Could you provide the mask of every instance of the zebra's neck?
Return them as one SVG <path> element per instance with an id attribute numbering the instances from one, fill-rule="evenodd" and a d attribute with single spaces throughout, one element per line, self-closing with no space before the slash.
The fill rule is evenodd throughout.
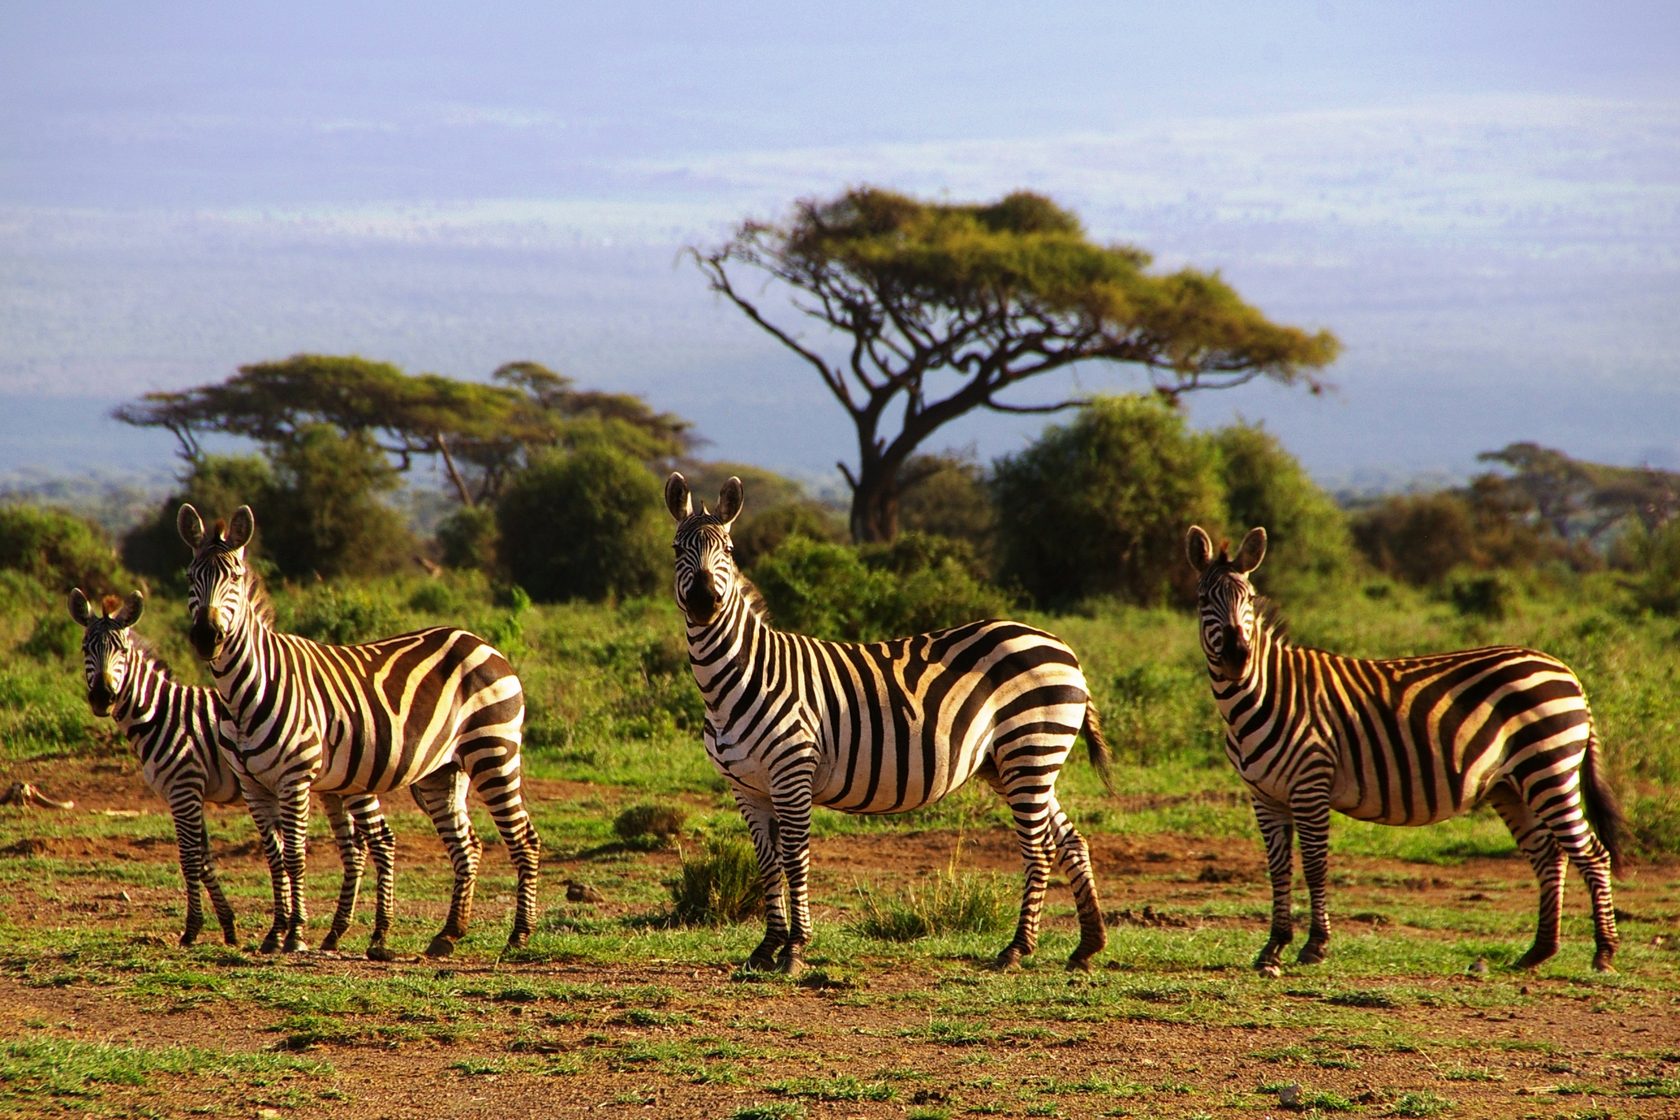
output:
<path id="1" fill-rule="evenodd" d="M 1294 651 L 1286 637 L 1275 629 L 1262 617 L 1256 617 L 1249 663 L 1243 677 L 1233 680 L 1212 679 L 1214 694 L 1222 710 L 1229 716 L 1233 709 L 1246 706 L 1269 695 L 1286 670 L 1286 664 Z"/>
<path id="2" fill-rule="evenodd" d="M 279 637 L 262 613 L 248 602 L 240 614 L 238 623 L 227 635 L 217 656 L 210 664 L 211 673 L 223 702 L 233 711 L 236 693 L 257 699 L 267 688 L 250 689 L 252 678 L 278 663 L 275 652 Z"/>
<path id="3" fill-rule="evenodd" d="M 754 604 L 737 589 L 731 591 L 714 618 L 704 625 L 687 627 L 690 661 L 696 680 L 709 704 L 719 695 L 753 670 L 755 660 L 753 654 L 775 631 L 756 609 Z"/>
<path id="4" fill-rule="evenodd" d="M 150 723 L 156 716 L 161 700 L 169 688 L 182 686 L 169 677 L 162 667 L 144 648 L 135 643 L 127 652 L 126 678 L 122 692 L 114 699 L 111 709 L 111 717 L 125 733 L 136 725 Z"/>

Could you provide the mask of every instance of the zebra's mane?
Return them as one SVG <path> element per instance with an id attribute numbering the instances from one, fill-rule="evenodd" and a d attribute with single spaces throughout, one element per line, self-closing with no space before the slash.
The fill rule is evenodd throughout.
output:
<path id="1" fill-rule="evenodd" d="M 737 565 L 736 569 L 737 581 L 749 612 L 766 626 L 773 626 L 773 620 L 767 603 L 760 590 Z"/>
<path id="2" fill-rule="evenodd" d="M 258 620 L 271 629 L 276 623 L 276 612 L 265 582 L 253 564 L 247 563 L 245 567 L 245 587 L 249 608 L 254 611 Z"/>
<path id="3" fill-rule="evenodd" d="M 1284 644 L 1292 644 L 1290 626 L 1277 602 L 1269 597 L 1256 594 L 1254 601 L 1255 615 L 1258 622 L 1273 636 L 1274 640 Z"/>

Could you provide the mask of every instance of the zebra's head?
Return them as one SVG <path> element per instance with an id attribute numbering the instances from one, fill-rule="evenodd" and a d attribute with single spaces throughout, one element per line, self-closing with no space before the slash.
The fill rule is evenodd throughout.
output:
<path id="1" fill-rule="evenodd" d="M 246 548 L 254 532 L 254 516 L 249 506 L 241 506 L 227 523 L 218 521 L 213 532 L 207 532 L 201 517 L 189 502 L 178 510 L 177 527 L 182 539 L 195 550 L 188 571 L 188 605 L 191 618 L 190 640 L 199 656 L 208 661 L 216 659 L 227 637 L 235 631 L 249 605 Z"/>
<path id="2" fill-rule="evenodd" d="M 102 717 L 108 715 L 127 684 L 131 643 L 130 629 L 142 614 L 144 601 L 140 591 L 134 591 L 123 601 L 114 596 L 105 596 L 98 612 L 80 588 L 73 588 L 68 599 L 71 617 L 84 628 L 82 648 L 87 699 L 92 713 Z"/>
<path id="3" fill-rule="evenodd" d="M 1197 590 L 1201 643 L 1211 672 L 1216 678 L 1233 681 L 1242 679 L 1250 669 L 1255 632 L 1256 609 L 1255 592 L 1248 576 L 1261 564 L 1268 540 L 1265 528 L 1255 527 L 1245 535 L 1235 558 L 1229 557 L 1228 544 L 1222 544 L 1216 557 L 1210 536 L 1198 526 L 1191 526 L 1186 540 L 1189 563 L 1200 575 Z"/>
<path id="4" fill-rule="evenodd" d="M 732 476 L 722 485 L 715 512 L 704 507 L 695 513 L 691 493 L 681 473 L 673 472 L 664 486 L 667 509 L 678 523 L 673 540 L 676 602 L 691 625 L 701 626 L 712 622 L 741 579 L 734 560 L 730 528 L 743 507 L 744 489 L 740 479 Z"/>

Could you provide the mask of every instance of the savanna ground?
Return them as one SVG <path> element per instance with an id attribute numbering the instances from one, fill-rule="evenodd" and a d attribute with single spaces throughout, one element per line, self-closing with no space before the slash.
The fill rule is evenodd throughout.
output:
<path id="1" fill-rule="evenodd" d="M 968 874 L 1014 878 L 1018 861 L 1007 828 L 897 829 L 819 837 L 814 880 L 820 926 L 809 975 L 796 982 L 736 970 L 757 936 L 755 924 L 689 931 L 657 925 L 676 850 L 636 851 L 568 831 L 565 816 L 614 810 L 597 789 L 540 781 L 533 792 L 548 839 L 542 930 L 528 949 L 503 957 L 511 882 L 501 850 L 490 848 L 473 935 L 453 960 L 375 964 L 355 957 L 365 924 L 344 954 L 259 955 L 267 877 L 240 813 L 216 811 L 212 827 L 242 923 L 240 945 L 175 946 L 183 909 L 169 822 L 123 762 L 61 761 L 33 775 L 74 810 L 7 810 L 1 818 L 0 1107 L 21 1115 L 386 1117 L 567 1116 L 623 1112 L 676 1117 L 1210 1116 L 1319 1115 L 1498 1117 L 1680 1116 L 1680 889 L 1670 867 L 1647 864 L 1618 887 L 1624 944 L 1617 976 L 1593 975 L 1583 893 L 1576 884 L 1564 951 L 1532 976 L 1500 967 L 1527 946 L 1534 895 L 1527 867 L 1515 856 L 1473 856 L 1441 863 L 1355 855 L 1335 858 L 1337 937 L 1330 962 L 1265 981 L 1246 967 L 1262 938 L 1266 910 L 1259 842 L 1248 837 L 1089 830 L 1113 927 L 1111 944 L 1088 977 L 1061 969 L 1076 933 L 1067 891 L 1055 894 L 1041 955 L 1011 975 L 983 967 L 1008 934 L 942 936 L 906 945 L 871 940 L 849 928 L 867 890 L 904 893 L 956 859 Z M 419 953 L 448 896 L 441 853 L 418 812 L 393 803 L 400 836 L 398 945 Z M 311 846 L 317 935 L 331 906 L 337 866 L 323 834 Z M 563 877 L 595 886 L 604 902 L 566 902 Z"/>
<path id="2" fill-rule="evenodd" d="M 1585 892 L 1572 875 L 1562 952 L 1531 975 L 1507 970 L 1534 932 L 1534 880 L 1496 817 L 1484 810 L 1428 830 L 1333 822 L 1332 959 L 1263 980 L 1248 967 L 1264 938 L 1269 902 L 1258 832 L 1223 757 L 1189 618 L 1181 613 L 1109 610 L 1042 621 L 1080 649 L 1118 752 L 1115 795 L 1106 793 L 1079 752 L 1063 776 L 1063 801 L 1091 843 L 1112 940 L 1088 976 L 1062 969 L 1077 935 L 1069 893 L 1054 881 L 1041 953 L 1011 974 L 985 967 L 1008 938 L 1020 870 L 1012 833 L 988 790 L 965 790 L 932 809 L 887 821 L 818 814 L 813 852 L 817 934 L 798 981 L 737 971 L 761 932 L 758 923 L 673 926 L 669 882 L 715 838 L 742 831 L 696 740 L 697 707 L 668 603 L 556 609 L 495 602 L 480 589 L 394 584 L 366 591 L 302 590 L 282 618 L 301 629 L 329 621 L 385 633 L 442 616 L 465 622 L 510 650 L 528 689 L 528 788 L 545 847 L 539 930 L 526 950 L 504 954 L 513 879 L 482 810 L 474 816 L 488 844 L 471 935 L 446 962 L 418 958 L 448 903 L 448 864 L 426 821 L 401 794 L 386 800 L 398 834 L 396 963 L 360 960 L 370 914 L 366 894 L 344 954 L 260 955 L 254 945 L 267 925 L 268 879 L 242 809 L 212 808 L 212 843 L 240 920 L 239 945 L 176 946 L 184 907 L 170 822 L 109 726 L 88 716 L 64 608 L 34 587 L 1 588 L 0 786 L 29 780 L 74 809 L 0 807 L 0 1114 L 331 1118 L 640 1115 L 667 1117 L 1259 1116 L 1680 1117 L 1680 879 L 1674 859 L 1680 711 L 1672 697 L 1674 622 L 1631 617 L 1582 595 L 1559 595 L 1496 626 L 1419 597 L 1300 611 L 1297 636 L 1329 647 L 1390 654 L 1515 639 L 1558 651 L 1588 680 L 1642 854 L 1616 888 L 1623 940 L 1617 975 L 1594 975 Z M 941 880 L 1004 899 L 1005 925 L 895 942 L 869 932 L 867 916 L 926 895 Z M 622 809 L 647 803 L 682 810 L 686 820 L 673 845 L 623 841 L 612 826 Z M 317 813 L 308 885 L 317 944 L 337 893 L 337 861 Z M 154 596 L 143 625 L 189 680 L 196 672 L 174 632 L 180 607 Z M 600 891 L 601 901 L 568 901 L 567 878 Z"/>

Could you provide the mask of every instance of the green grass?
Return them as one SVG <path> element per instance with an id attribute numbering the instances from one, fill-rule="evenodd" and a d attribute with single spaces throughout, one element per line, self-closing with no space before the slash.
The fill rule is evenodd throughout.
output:
<path id="1" fill-rule="evenodd" d="M 217 1081 L 235 1087 L 268 1087 L 298 1079 L 313 1079 L 332 1073 L 330 1064 L 267 1052 L 245 1053 L 181 1046 L 151 1048 L 42 1037 L 0 1042 L 0 1101 L 20 1106 L 27 1102 L 52 1101 L 66 1108 L 98 1108 L 97 1102 L 113 1088 L 140 1087 L 163 1075 Z"/>

